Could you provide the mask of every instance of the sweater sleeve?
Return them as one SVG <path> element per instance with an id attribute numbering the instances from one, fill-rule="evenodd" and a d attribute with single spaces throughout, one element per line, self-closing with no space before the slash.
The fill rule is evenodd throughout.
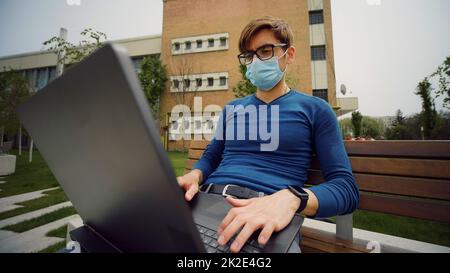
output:
<path id="1" fill-rule="evenodd" d="M 340 132 L 337 119 L 333 111 L 329 105 L 324 102 L 323 105 L 315 115 L 313 121 L 313 137 L 314 149 L 319 160 L 322 172 L 325 182 L 313 187 L 309 188 L 317 197 L 319 205 L 315 218 L 324 218 L 352 213 L 358 207 L 359 201 L 359 191 L 357 183 L 353 176 L 351 167 L 344 145 Z"/>
<path id="2" fill-rule="evenodd" d="M 199 160 L 194 164 L 193 169 L 197 169 L 201 171 L 203 175 L 203 179 L 202 183 L 206 181 L 209 175 L 220 165 L 222 158 L 224 147 L 225 125 L 224 112 L 222 112 L 219 118 L 216 129 L 214 138 L 211 141 L 207 146 L 203 154 Z"/>

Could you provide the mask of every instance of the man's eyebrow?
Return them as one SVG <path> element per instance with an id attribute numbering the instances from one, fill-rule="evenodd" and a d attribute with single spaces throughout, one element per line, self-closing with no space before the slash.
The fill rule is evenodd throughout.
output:
<path id="1" fill-rule="evenodd" d="M 253 51 L 254 50 L 249 50 L 243 53 L 252 53 L 256 51 L 261 48 L 265 47 L 266 46 L 271 46 L 276 44 L 278 43 L 268 43 L 264 44 L 260 46 Z"/>

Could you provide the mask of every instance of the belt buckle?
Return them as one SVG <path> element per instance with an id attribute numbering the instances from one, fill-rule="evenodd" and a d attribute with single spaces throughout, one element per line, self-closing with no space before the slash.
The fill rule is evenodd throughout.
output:
<path id="1" fill-rule="evenodd" d="M 238 187 L 237 185 L 229 184 L 225 185 L 225 186 L 222 191 L 222 196 L 225 197 L 231 197 L 235 198 L 237 197 L 227 194 L 227 191 L 230 186 Z"/>

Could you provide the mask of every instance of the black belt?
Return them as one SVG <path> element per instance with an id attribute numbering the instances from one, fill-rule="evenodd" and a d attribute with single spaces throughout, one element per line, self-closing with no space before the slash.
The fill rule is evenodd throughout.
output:
<path id="1" fill-rule="evenodd" d="M 225 185 L 211 184 L 203 184 L 200 188 L 201 191 L 207 193 L 219 194 L 225 197 L 229 196 L 241 199 L 247 199 L 259 197 L 263 197 L 265 195 L 263 192 L 259 192 L 248 188 L 230 184 Z"/>

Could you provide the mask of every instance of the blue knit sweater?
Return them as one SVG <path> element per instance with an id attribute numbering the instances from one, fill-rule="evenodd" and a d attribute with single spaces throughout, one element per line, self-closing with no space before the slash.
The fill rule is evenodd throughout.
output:
<path id="1" fill-rule="evenodd" d="M 254 94 L 228 103 L 228 107 L 235 107 L 239 105 L 256 111 L 258 116 L 267 116 L 268 132 L 273 129 L 271 125 L 271 114 L 278 107 L 279 130 L 278 137 L 278 146 L 273 150 L 263 150 L 261 144 L 275 141 L 262 137 L 258 134 L 256 139 L 251 137 L 252 131 L 260 127 L 252 127 L 249 111 L 245 116 L 245 131 L 245 140 L 237 140 L 238 123 L 244 121 L 237 118 L 237 111 L 223 111 L 220 118 L 216 135 L 206 149 L 203 155 L 193 168 L 201 170 L 203 174 L 203 183 L 226 184 L 234 184 L 271 194 L 277 191 L 284 189 L 289 185 L 297 185 L 302 186 L 307 183 L 307 170 L 310 166 L 312 154 L 316 154 L 320 162 L 320 166 L 326 182 L 309 188 L 317 196 L 319 203 L 319 208 L 315 217 L 322 218 L 351 213 L 357 208 L 359 201 L 359 192 L 344 146 L 335 114 L 327 102 L 319 98 L 292 90 L 268 104 L 258 99 Z M 264 107 L 268 109 L 267 114 L 261 111 Z M 231 126 L 233 126 L 233 131 L 230 135 Z"/>

